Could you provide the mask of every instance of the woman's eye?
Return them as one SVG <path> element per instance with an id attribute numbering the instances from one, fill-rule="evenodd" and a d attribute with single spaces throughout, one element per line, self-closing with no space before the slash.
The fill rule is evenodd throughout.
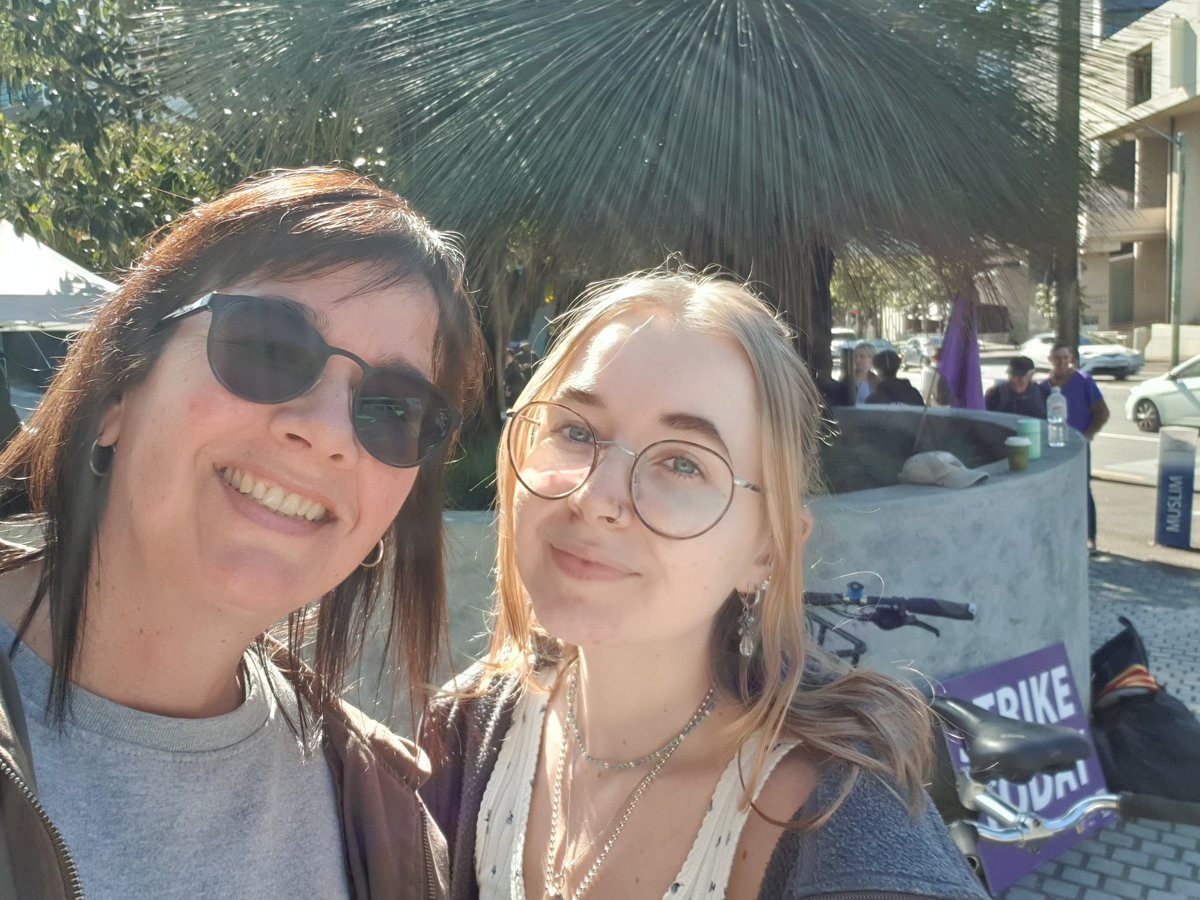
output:
<path id="1" fill-rule="evenodd" d="M 561 430 L 566 439 L 572 442 L 586 443 L 590 443 L 592 439 L 590 430 L 583 426 L 577 425 L 567 425 Z"/>
<path id="2" fill-rule="evenodd" d="M 694 461 L 685 457 L 676 456 L 670 458 L 667 462 L 668 468 L 675 474 L 687 476 L 700 476 L 702 472 L 698 464 Z"/>

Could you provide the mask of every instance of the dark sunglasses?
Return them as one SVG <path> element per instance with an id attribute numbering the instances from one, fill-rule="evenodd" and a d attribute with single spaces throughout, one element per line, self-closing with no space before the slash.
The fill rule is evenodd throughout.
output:
<path id="1" fill-rule="evenodd" d="M 304 395 L 318 383 L 330 356 L 343 356 L 362 368 L 362 380 L 352 393 L 350 416 L 357 437 L 366 452 L 391 467 L 415 467 L 438 453 L 461 422 L 461 416 L 444 394 L 417 371 L 400 368 L 375 368 L 348 350 L 330 346 L 298 307 L 288 302 L 251 296 L 222 294 L 213 292 L 163 317 L 162 323 L 178 321 L 206 309 L 212 314 L 207 341 L 208 364 L 217 380 L 234 395 L 257 404 L 279 404 Z"/>

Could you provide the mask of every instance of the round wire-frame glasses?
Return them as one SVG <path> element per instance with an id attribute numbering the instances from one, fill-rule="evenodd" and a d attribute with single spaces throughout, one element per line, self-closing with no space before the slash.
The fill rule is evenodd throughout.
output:
<path id="1" fill-rule="evenodd" d="M 663 537 L 679 540 L 696 538 L 718 525 L 732 503 L 735 487 L 763 494 L 761 486 L 735 476 L 728 460 L 714 450 L 694 442 L 672 439 L 656 441 L 637 452 L 615 441 L 598 439 L 592 425 L 574 409 L 552 401 L 534 401 L 507 413 L 507 455 L 515 476 L 528 491 L 544 499 L 563 499 L 582 488 L 598 466 L 603 449 L 614 448 L 633 458 L 628 477 L 628 489 L 633 511 L 648 529 Z"/>

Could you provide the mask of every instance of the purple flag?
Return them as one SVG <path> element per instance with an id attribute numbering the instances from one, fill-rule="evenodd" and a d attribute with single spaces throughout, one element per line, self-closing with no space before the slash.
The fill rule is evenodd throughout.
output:
<path id="1" fill-rule="evenodd" d="M 952 397 L 952 406 L 983 410 L 984 406 L 977 327 L 976 307 L 960 294 L 955 298 L 941 351 L 939 370 L 946 378 Z"/>

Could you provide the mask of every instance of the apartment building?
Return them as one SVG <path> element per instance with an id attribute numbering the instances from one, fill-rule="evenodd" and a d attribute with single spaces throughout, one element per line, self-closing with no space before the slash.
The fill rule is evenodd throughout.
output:
<path id="1" fill-rule="evenodd" d="M 1200 353 L 1200 114 L 1198 40 L 1200 33 L 1200 0 L 1169 0 L 1157 3 L 1134 0 L 1094 0 L 1092 34 L 1086 35 L 1082 75 L 1082 131 L 1093 143 L 1096 167 L 1104 188 L 1088 205 L 1081 228 L 1081 287 L 1088 317 L 1101 328 L 1132 332 L 1141 326 L 1149 339 L 1148 358 L 1166 358 L 1173 297 L 1177 297 L 1180 324 L 1185 325 L 1182 354 Z"/>

